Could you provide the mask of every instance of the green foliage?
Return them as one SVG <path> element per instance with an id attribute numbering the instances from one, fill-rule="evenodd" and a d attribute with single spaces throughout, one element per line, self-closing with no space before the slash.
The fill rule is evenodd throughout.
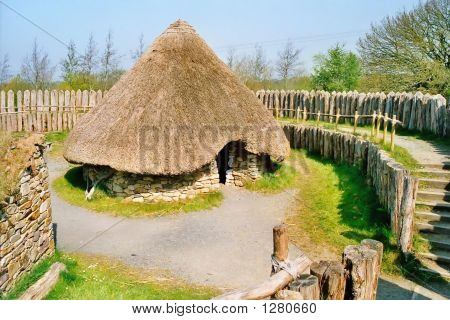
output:
<path id="1" fill-rule="evenodd" d="M 191 285 L 165 274 L 155 274 L 144 270 L 132 268 L 113 260 L 94 256 L 61 254 L 57 251 L 54 256 L 44 260 L 35 266 L 3 299 L 17 299 L 29 287 L 45 274 L 52 264 L 59 261 L 66 265 L 67 270 L 61 273 L 60 280 L 45 299 L 62 300 L 70 299 L 74 300 L 107 299 L 135 299 L 139 300 L 174 299 L 209 299 L 218 294 L 217 290 L 208 287 Z"/>
<path id="2" fill-rule="evenodd" d="M 346 91 L 355 89 L 358 83 L 361 73 L 360 63 L 357 57 L 353 52 L 345 51 L 343 46 L 337 44 L 336 46 L 329 49 L 327 55 L 319 54 L 314 57 L 315 61 L 315 65 L 312 77 L 312 82 L 316 89 L 321 89 L 329 91 Z"/>
<path id="3" fill-rule="evenodd" d="M 126 201 L 122 198 L 108 195 L 106 191 L 100 186 L 95 192 L 92 200 L 88 201 L 85 198 L 85 183 L 83 180 L 82 167 L 75 167 L 68 170 L 66 174 L 54 180 L 52 185 L 58 196 L 70 204 L 98 212 L 103 212 L 126 217 L 158 216 L 182 212 L 190 212 L 208 209 L 219 206 L 223 199 L 223 194 L 219 191 L 199 195 L 192 199 L 188 200 L 182 200 L 175 202 L 141 203 L 137 203 Z"/>
<path id="4" fill-rule="evenodd" d="M 423 91 L 433 93 L 440 93 L 446 96 L 450 93 L 450 45 L 448 39 L 450 15 L 448 8 L 448 0 L 428 0 L 410 11 L 403 11 L 394 16 L 385 18 L 378 24 L 372 25 L 371 30 L 358 41 L 358 48 L 366 76 L 362 90 L 373 91 Z"/>

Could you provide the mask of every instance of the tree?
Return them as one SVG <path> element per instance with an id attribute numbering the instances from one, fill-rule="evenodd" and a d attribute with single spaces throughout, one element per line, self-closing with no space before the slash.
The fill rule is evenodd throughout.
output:
<path id="1" fill-rule="evenodd" d="M 357 57 L 353 52 L 345 51 L 342 45 L 337 44 L 337 45 L 329 49 L 327 55 L 319 54 L 314 57 L 315 66 L 312 77 L 312 82 L 316 89 L 321 89 L 329 91 L 337 91 L 352 90 L 356 88 L 361 74 L 361 69 L 359 61 Z"/>
<path id="2" fill-rule="evenodd" d="M 62 76 L 65 82 L 71 83 L 73 79 L 77 74 L 79 71 L 80 63 L 80 59 L 76 50 L 76 46 L 74 42 L 71 40 L 67 48 L 68 49 L 67 54 L 65 58 L 61 63 Z"/>
<path id="3" fill-rule="evenodd" d="M 96 67 L 98 51 L 97 46 L 92 34 L 90 34 L 87 46 L 85 50 L 84 54 L 81 58 L 80 64 L 81 70 L 82 73 L 88 76 L 92 76 L 95 71 L 95 67 Z"/>
<path id="4" fill-rule="evenodd" d="M 112 31 L 110 30 L 107 35 L 105 43 L 105 48 L 101 58 L 101 70 L 100 77 L 104 85 L 105 90 L 110 84 L 111 80 L 115 82 L 111 77 L 112 75 L 116 75 L 116 71 L 118 70 L 118 58 L 116 49 L 114 47 L 112 35 Z"/>
<path id="5" fill-rule="evenodd" d="M 300 56 L 300 50 L 295 48 L 290 40 L 289 40 L 282 51 L 278 52 L 278 60 L 276 63 L 276 70 L 281 79 L 284 81 L 285 89 L 287 86 L 287 80 L 294 75 L 296 70 L 300 64 L 299 60 Z"/>
<path id="6" fill-rule="evenodd" d="M 145 48 L 144 39 L 144 35 L 141 33 L 139 37 L 139 42 L 138 46 L 136 50 L 132 51 L 131 55 L 132 57 L 135 61 L 139 59 L 142 55 L 144 52 Z"/>
<path id="7" fill-rule="evenodd" d="M 265 81 L 270 80 L 272 72 L 269 61 L 267 59 L 265 53 L 263 49 L 260 45 L 256 45 L 254 55 L 249 58 L 249 62 L 251 71 L 252 80 L 259 81 Z"/>
<path id="8" fill-rule="evenodd" d="M 9 57 L 6 53 L 1 61 L 0 59 L 0 84 L 6 83 L 10 78 L 11 76 L 10 72 Z"/>
<path id="9" fill-rule="evenodd" d="M 444 92 L 449 89 L 450 73 L 450 43 L 449 39 L 450 19 L 449 0 L 429 0 L 424 3 L 419 4 L 416 8 L 410 11 L 404 11 L 393 17 L 387 17 L 378 24 L 373 24 L 370 31 L 358 41 L 358 47 L 365 73 L 370 79 L 374 79 L 389 90 L 403 90 L 407 91 L 422 90 L 433 92 Z"/>
<path id="10" fill-rule="evenodd" d="M 235 68 L 236 58 L 235 49 L 234 47 L 230 47 L 227 52 L 226 63 L 227 64 L 229 68 L 233 70 L 234 66 Z"/>
<path id="11" fill-rule="evenodd" d="M 27 56 L 24 61 L 22 65 L 21 72 L 23 79 L 29 83 L 36 88 L 44 88 L 51 83 L 54 70 L 50 65 L 50 61 L 48 57 L 48 53 L 39 48 L 38 44 L 35 38 L 33 45 L 31 55 Z"/>

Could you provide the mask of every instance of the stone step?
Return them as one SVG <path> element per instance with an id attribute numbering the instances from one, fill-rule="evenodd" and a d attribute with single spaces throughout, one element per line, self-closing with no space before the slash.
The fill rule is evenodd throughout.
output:
<path id="1" fill-rule="evenodd" d="M 430 222 L 442 221 L 445 222 L 450 222 L 450 212 L 446 211 L 416 211 L 415 213 L 416 217 L 423 221 Z"/>
<path id="2" fill-rule="evenodd" d="M 429 242 L 432 248 L 435 249 L 439 249 L 447 251 L 450 251 L 450 235 L 440 234 L 422 234 L 422 238 Z"/>
<path id="3" fill-rule="evenodd" d="M 428 169 L 420 169 L 415 171 L 420 176 L 426 176 L 430 178 L 450 180 L 450 171 L 444 170 L 440 170 L 434 169 L 436 170 Z"/>
<path id="4" fill-rule="evenodd" d="M 435 276 L 439 276 L 445 279 L 449 279 L 450 277 L 450 263 L 449 265 L 437 263 L 436 261 L 430 260 L 425 258 L 421 258 L 419 257 L 423 267 L 419 268 L 419 270 L 433 274 Z"/>
<path id="5" fill-rule="evenodd" d="M 415 224 L 417 229 L 421 232 L 428 233 L 434 233 L 441 234 L 450 235 L 450 223 L 440 222 L 433 222 L 429 223 L 423 222 L 418 222 Z"/>
<path id="6" fill-rule="evenodd" d="M 439 163 L 433 163 L 421 164 L 422 167 L 426 169 L 431 169 L 436 170 L 434 169 L 445 170 L 449 170 L 450 168 L 450 162 L 443 162 Z"/>
<path id="7" fill-rule="evenodd" d="M 429 210 L 434 212 L 441 211 L 450 211 L 450 203 L 446 202 L 432 201 L 418 201 L 420 200 L 416 201 L 416 205 L 423 206 L 427 207 Z"/>
<path id="8" fill-rule="evenodd" d="M 439 190 L 432 189 L 428 189 L 426 190 L 419 190 L 417 194 L 417 199 L 420 201 L 424 201 L 422 200 L 429 201 L 439 201 L 450 202 L 450 192 Z"/>
<path id="9" fill-rule="evenodd" d="M 448 264 L 450 264 L 450 252 L 443 250 L 433 250 L 433 252 L 419 252 L 418 255 L 419 257 L 428 259 L 434 261 L 443 263 Z"/>
<path id="10" fill-rule="evenodd" d="M 430 189 L 446 190 L 450 190 L 450 182 L 449 180 L 445 180 L 428 178 L 420 178 L 419 181 L 419 188 L 422 189 Z"/>

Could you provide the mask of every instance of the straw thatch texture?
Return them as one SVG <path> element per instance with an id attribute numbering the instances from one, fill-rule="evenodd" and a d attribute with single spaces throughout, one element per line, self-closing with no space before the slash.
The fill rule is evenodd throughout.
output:
<path id="1" fill-rule="evenodd" d="M 191 172 L 212 161 L 220 150 L 230 141 L 244 141 L 246 151 L 256 154 L 268 154 L 280 161 L 289 153 L 288 143 L 281 129 L 270 114 L 252 92 L 243 85 L 188 24 L 182 21 L 176 21 L 161 35 L 136 63 L 130 71 L 126 73 L 108 93 L 99 105 L 81 119 L 69 136 L 64 155 L 69 162 L 109 166 L 120 171 L 144 174 L 174 175 Z"/>

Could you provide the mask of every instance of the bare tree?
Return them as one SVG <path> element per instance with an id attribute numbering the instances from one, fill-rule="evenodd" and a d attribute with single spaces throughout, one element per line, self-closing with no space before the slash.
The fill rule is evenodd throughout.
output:
<path id="1" fill-rule="evenodd" d="M 300 56 L 300 50 L 294 47 L 293 43 L 289 39 L 283 50 L 278 53 L 278 59 L 276 63 L 276 70 L 281 79 L 285 82 L 285 87 L 287 87 L 287 82 L 289 78 L 293 75 L 300 64 L 299 60 Z"/>
<path id="2" fill-rule="evenodd" d="M 101 73 L 100 75 L 105 88 L 105 90 L 110 83 L 112 73 L 115 74 L 118 69 L 119 58 L 117 54 L 117 50 L 114 47 L 112 31 L 110 30 L 107 35 L 105 44 L 105 48 L 101 58 Z"/>
<path id="3" fill-rule="evenodd" d="M 258 81 L 263 81 L 270 80 L 272 71 L 270 66 L 270 62 L 267 59 L 265 53 L 263 49 L 260 45 L 256 45 L 254 55 L 250 59 L 250 64 L 252 72 L 252 79 Z"/>
<path id="4" fill-rule="evenodd" d="M 9 57 L 6 53 L 1 61 L 0 59 L 0 84 L 7 82 L 11 76 L 10 72 Z"/>
<path id="5" fill-rule="evenodd" d="M 71 40 L 67 48 L 68 49 L 66 57 L 61 63 L 61 69 L 63 73 L 63 78 L 65 81 L 69 81 L 79 70 L 80 64 L 80 58 L 76 50 L 76 46 L 74 42 Z"/>
<path id="6" fill-rule="evenodd" d="M 139 37 L 139 43 L 137 48 L 135 49 L 137 50 L 132 51 L 131 55 L 134 60 L 138 60 L 142 55 L 144 53 L 145 47 L 144 40 L 144 36 L 142 32 Z"/>
<path id="7" fill-rule="evenodd" d="M 36 88 L 43 88 L 51 83 L 54 70 L 50 65 L 50 61 L 48 57 L 48 53 L 39 48 L 38 44 L 35 38 L 33 45 L 31 55 L 27 56 L 24 60 L 21 70 L 22 77 Z"/>
<path id="8" fill-rule="evenodd" d="M 233 70 L 235 66 L 236 60 L 235 48 L 234 47 L 230 47 L 228 50 L 226 60 L 226 64 L 227 64 L 229 68 Z"/>
<path id="9" fill-rule="evenodd" d="M 90 34 L 87 46 L 85 50 L 84 54 L 81 58 L 80 64 L 82 73 L 89 76 L 93 74 L 95 71 L 95 67 L 96 67 L 98 51 L 96 43 L 92 34 Z"/>

